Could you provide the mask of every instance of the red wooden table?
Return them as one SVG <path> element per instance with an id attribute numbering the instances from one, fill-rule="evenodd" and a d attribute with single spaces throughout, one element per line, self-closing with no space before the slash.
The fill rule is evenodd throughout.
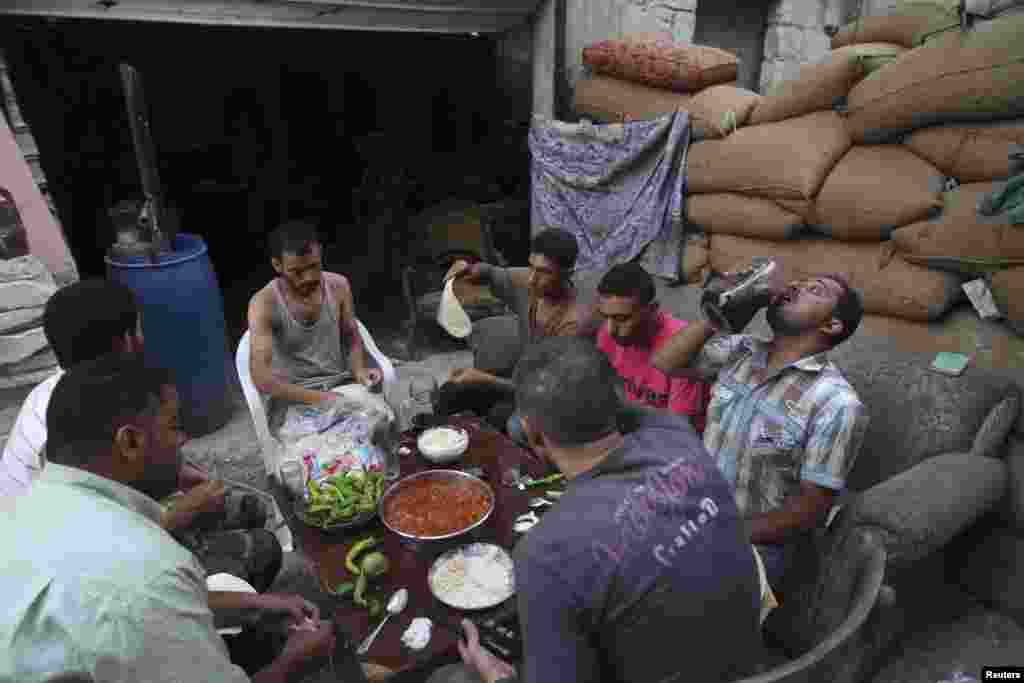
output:
<path id="1" fill-rule="evenodd" d="M 347 535 L 330 535 L 299 524 L 298 535 L 301 549 L 315 563 L 323 589 L 353 579 L 344 567 L 345 554 L 356 540 L 372 534 L 384 540 L 374 549 L 383 551 L 390 560 L 391 571 L 372 584 L 384 602 L 396 590 L 405 587 L 409 592 L 409 603 L 402 613 L 389 619 L 364 659 L 396 671 L 405 670 L 454 648 L 457 636 L 435 623 L 429 645 L 418 653 L 411 652 L 401 642 L 401 637 L 414 617 L 425 617 L 435 621 L 435 614 L 444 615 L 449 623 L 457 623 L 466 615 L 474 617 L 485 616 L 485 612 L 465 612 L 448 607 L 434 597 L 428 587 L 427 572 L 439 553 L 453 544 L 437 549 L 429 546 L 411 547 L 377 521 Z M 466 428 L 470 435 L 469 449 L 458 462 L 444 467 L 431 464 L 417 453 L 413 439 L 404 439 L 403 443 L 412 447 L 413 455 L 401 457 L 401 476 L 405 476 L 428 469 L 466 469 L 479 466 L 496 495 L 495 508 L 488 520 L 470 537 L 458 539 L 455 545 L 477 541 L 496 543 L 511 552 L 519 536 L 512 529 L 515 518 L 528 510 L 528 499 L 543 494 L 544 488 L 523 491 L 503 484 L 503 477 L 508 468 L 517 467 L 521 475 L 542 476 L 551 472 L 541 461 L 478 419 L 459 417 L 448 422 Z M 382 617 L 371 618 L 367 611 L 345 599 L 336 610 L 336 621 L 346 629 L 357 645 Z"/>

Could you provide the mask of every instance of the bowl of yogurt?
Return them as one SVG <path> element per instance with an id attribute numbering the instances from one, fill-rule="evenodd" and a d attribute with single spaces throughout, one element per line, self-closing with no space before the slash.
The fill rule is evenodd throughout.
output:
<path id="1" fill-rule="evenodd" d="M 424 431 L 417 440 L 417 446 L 420 453 L 428 460 L 436 464 L 448 464 L 454 462 L 464 454 L 468 448 L 469 442 L 469 433 L 465 430 L 451 425 L 435 427 Z"/>

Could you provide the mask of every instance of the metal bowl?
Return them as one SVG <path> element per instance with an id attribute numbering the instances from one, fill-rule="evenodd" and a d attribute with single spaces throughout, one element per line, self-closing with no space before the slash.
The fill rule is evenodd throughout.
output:
<path id="1" fill-rule="evenodd" d="M 469 533 L 481 526 L 489 519 L 495 508 L 496 496 L 491 486 L 481 479 L 475 476 L 459 470 L 437 469 L 420 472 L 401 479 L 386 489 L 378 502 L 378 515 L 386 528 L 405 540 L 415 542 L 445 541 L 459 537 Z M 420 536 L 403 532 L 390 524 L 385 514 L 389 501 L 412 482 L 421 479 L 430 479 L 468 481 L 486 491 L 490 500 L 490 504 L 482 517 L 474 523 L 464 528 L 448 534 L 436 536 Z"/>

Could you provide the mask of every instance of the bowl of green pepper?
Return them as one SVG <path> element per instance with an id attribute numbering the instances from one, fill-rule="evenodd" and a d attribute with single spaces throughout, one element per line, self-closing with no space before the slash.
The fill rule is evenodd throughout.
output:
<path id="1" fill-rule="evenodd" d="M 375 471 L 349 470 L 327 477 L 319 481 L 308 481 L 306 488 L 306 496 L 296 501 L 295 510 L 297 517 L 306 525 L 328 532 L 348 530 L 364 525 L 377 515 L 377 503 L 384 492 L 384 472 Z"/>

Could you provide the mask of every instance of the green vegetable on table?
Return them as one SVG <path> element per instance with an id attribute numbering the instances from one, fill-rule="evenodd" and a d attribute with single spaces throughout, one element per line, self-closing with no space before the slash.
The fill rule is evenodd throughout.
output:
<path id="1" fill-rule="evenodd" d="M 382 472 L 376 471 L 366 472 L 354 470 L 337 474 L 317 482 L 311 481 L 307 483 L 308 496 L 306 514 L 309 522 L 315 526 L 325 527 L 348 521 L 361 514 L 373 511 L 383 490 L 384 477 Z"/>
<path id="2" fill-rule="evenodd" d="M 390 562 L 384 554 L 378 551 L 365 554 L 359 564 L 359 574 L 357 578 L 353 598 L 354 602 L 358 605 L 370 608 L 372 614 L 380 609 L 379 602 L 374 608 L 374 601 L 368 601 L 365 597 L 365 592 L 370 580 L 386 574 L 390 569 Z"/>

